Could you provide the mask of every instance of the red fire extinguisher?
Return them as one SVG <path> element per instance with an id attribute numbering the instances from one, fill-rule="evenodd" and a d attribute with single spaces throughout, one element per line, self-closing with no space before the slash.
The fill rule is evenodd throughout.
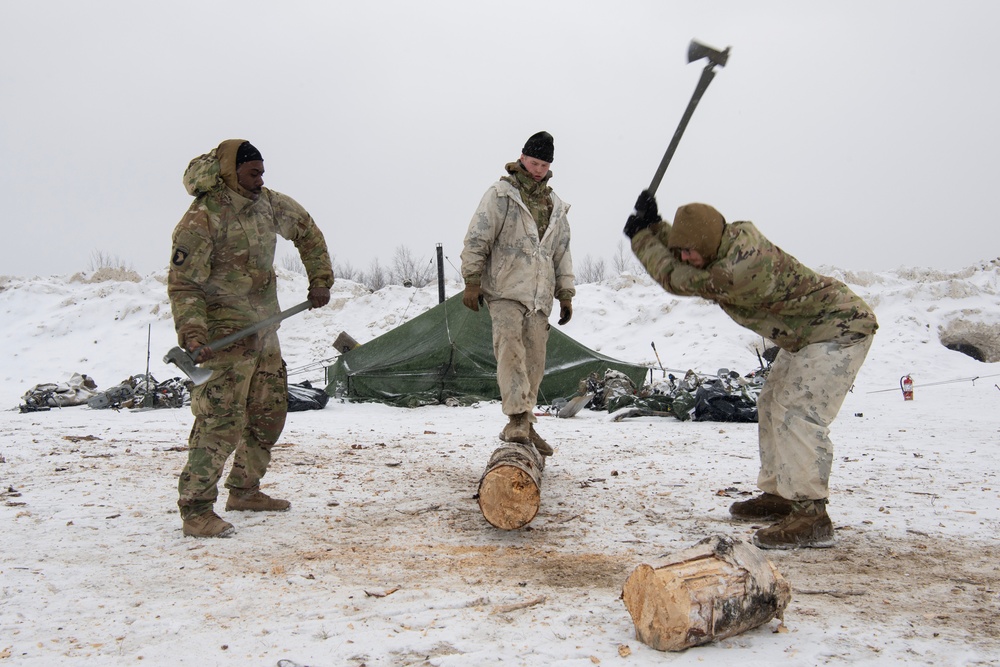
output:
<path id="1" fill-rule="evenodd" d="M 900 380 L 900 385 L 903 395 L 905 401 L 913 400 L 913 382 L 910 375 L 905 375 Z"/>

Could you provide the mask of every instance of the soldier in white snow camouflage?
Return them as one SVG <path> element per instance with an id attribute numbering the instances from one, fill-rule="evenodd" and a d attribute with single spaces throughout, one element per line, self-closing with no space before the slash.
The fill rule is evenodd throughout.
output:
<path id="1" fill-rule="evenodd" d="M 272 448 L 283 429 L 287 408 L 287 379 L 275 325 L 217 351 L 206 344 L 279 313 L 273 264 L 277 233 L 295 243 L 309 278 L 308 298 L 313 308 L 328 304 L 334 276 L 324 237 L 309 214 L 290 197 L 263 187 L 264 164 L 259 151 L 246 140 L 226 140 L 209 153 L 192 160 L 184 175 L 185 188 L 195 199 L 174 231 L 167 288 L 180 345 L 192 352 L 199 364 L 214 371 L 210 380 L 192 390 L 191 405 L 195 418 L 189 441 L 188 461 L 180 477 L 178 502 L 185 535 L 201 537 L 227 536 L 234 528 L 213 511 L 226 460 L 233 455 L 233 464 L 225 485 L 230 490 L 226 510 L 279 511 L 290 508 L 288 501 L 267 496 L 258 488 L 270 462 Z"/>
<path id="2" fill-rule="evenodd" d="M 509 419 L 500 436 L 505 441 L 534 445 L 541 454 L 548 456 L 554 451 L 536 431 L 534 412 L 544 371 L 550 312 L 556 299 L 560 305 L 559 325 L 567 324 L 572 316 L 572 302 L 575 292 L 567 214 L 569 206 L 556 195 L 548 184 L 554 152 L 552 135 L 540 131 L 527 140 L 518 161 L 506 165 L 507 174 L 488 189 L 470 223 L 465 237 L 461 270 L 465 284 L 463 303 L 475 312 L 485 302 L 492 320 L 494 350 L 497 361 L 497 379 L 502 399 L 502 409 Z"/>
<path id="3" fill-rule="evenodd" d="M 780 348 L 758 400 L 760 463 L 758 486 L 764 492 L 755 498 L 733 504 L 729 511 L 734 518 L 753 521 L 781 520 L 756 532 L 753 542 L 763 548 L 826 547 L 834 544 L 833 526 L 826 511 L 834 450 L 828 432 L 869 350 L 878 324 L 871 308 L 845 284 L 812 271 L 766 239 L 750 221 L 729 223 L 711 206 L 695 203 L 679 207 L 672 225 L 659 219 L 655 200 L 644 191 L 625 227 L 635 254 L 650 275 L 668 291 L 681 296 L 699 296 L 716 302 L 734 321 L 768 339 Z"/>

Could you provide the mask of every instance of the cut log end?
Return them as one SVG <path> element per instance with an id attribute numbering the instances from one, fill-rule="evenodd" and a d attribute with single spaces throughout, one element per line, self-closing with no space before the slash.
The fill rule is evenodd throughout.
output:
<path id="1" fill-rule="evenodd" d="M 479 485 L 479 507 L 485 519 L 494 527 L 506 530 L 518 529 L 531 522 L 539 510 L 541 498 L 540 490 L 541 476 L 544 460 L 533 448 L 514 445 L 502 447 L 494 452 Z"/>
<path id="2" fill-rule="evenodd" d="M 754 545 L 722 536 L 713 536 L 655 566 L 640 564 L 624 583 L 621 597 L 632 617 L 638 639 L 656 650 L 676 651 L 738 634 L 763 624 L 782 614 L 790 599 L 790 586 L 768 559 Z"/>

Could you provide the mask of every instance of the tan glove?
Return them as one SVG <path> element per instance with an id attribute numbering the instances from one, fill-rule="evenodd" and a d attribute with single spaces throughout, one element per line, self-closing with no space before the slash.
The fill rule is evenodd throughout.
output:
<path id="1" fill-rule="evenodd" d="M 466 284 L 463 296 L 463 304 L 468 308 L 475 312 L 478 312 L 479 306 L 483 304 L 484 300 L 481 291 L 481 286 L 476 284 Z"/>
<path id="2" fill-rule="evenodd" d="M 560 317 L 558 321 L 558 325 L 564 325 L 569 322 L 572 316 L 572 305 L 571 300 L 560 300 Z"/>

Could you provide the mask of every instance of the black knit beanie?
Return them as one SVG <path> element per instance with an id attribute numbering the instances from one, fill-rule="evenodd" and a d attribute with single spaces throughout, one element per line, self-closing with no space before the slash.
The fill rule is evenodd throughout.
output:
<path id="1" fill-rule="evenodd" d="M 262 161 L 263 159 L 261 153 L 248 141 L 244 141 L 238 148 L 236 156 L 236 166 L 238 167 L 245 162 L 258 161 Z"/>
<path id="2" fill-rule="evenodd" d="M 530 136 L 522 149 L 522 154 L 549 163 L 553 162 L 554 152 L 554 141 L 552 135 L 547 132 L 543 131 Z"/>

